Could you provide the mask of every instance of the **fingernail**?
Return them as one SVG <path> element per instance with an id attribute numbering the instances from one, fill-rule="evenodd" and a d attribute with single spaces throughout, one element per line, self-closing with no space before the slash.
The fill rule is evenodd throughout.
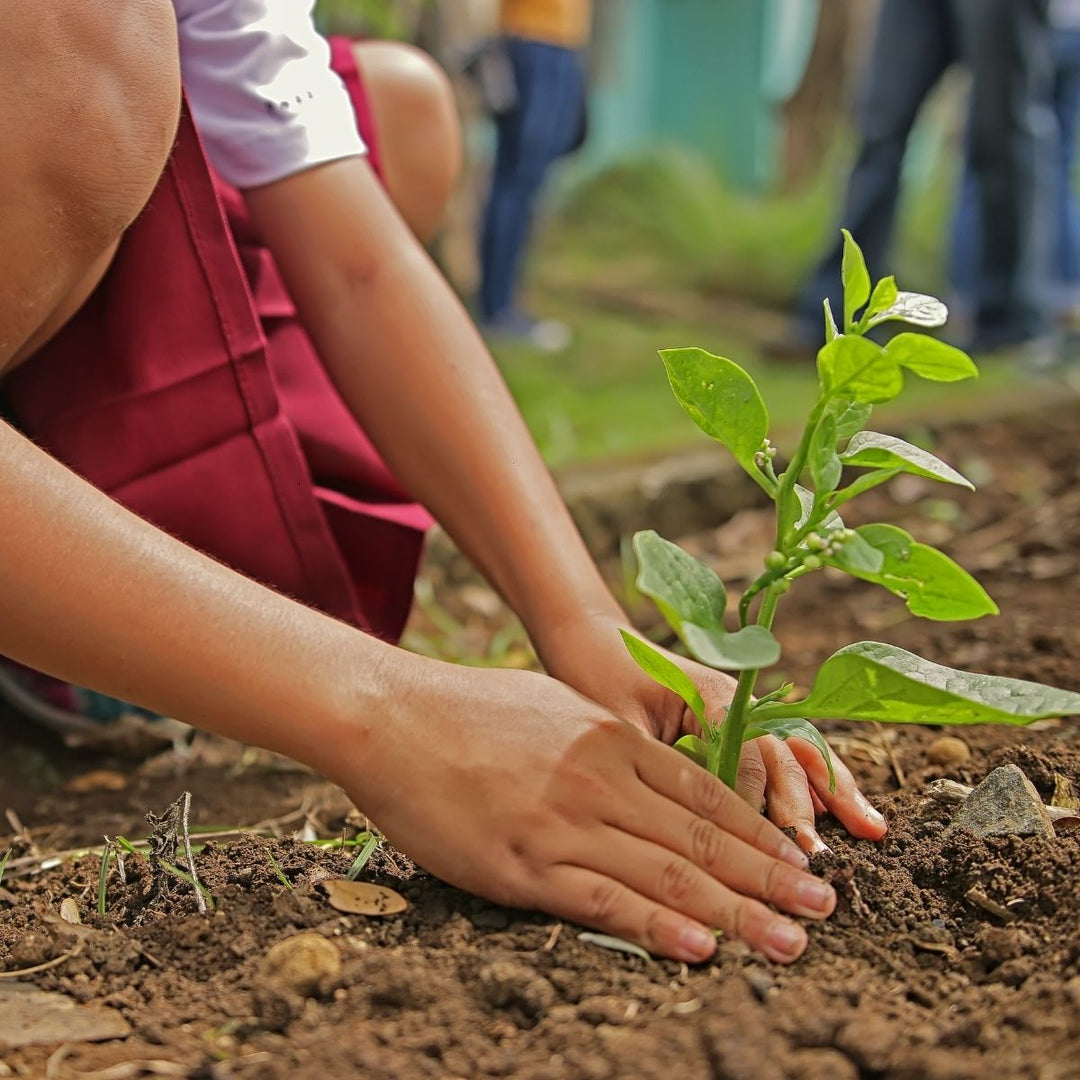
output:
<path id="1" fill-rule="evenodd" d="M 801 953 L 805 944 L 805 932 L 795 924 L 784 922 L 775 922 L 768 934 L 765 941 L 766 950 L 778 959 L 792 959 Z"/>
<path id="2" fill-rule="evenodd" d="M 711 956 L 716 947 L 716 937 L 709 932 L 698 927 L 688 926 L 680 932 L 678 940 L 678 947 L 682 954 L 682 959 L 692 962 L 696 962 L 704 960 Z"/>
<path id="3" fill-rule="evenodd" d="M 806 826 L 800 830 L 800 838 L 804 841 L 802 845 L 811 857 L 818 856 L 824 854 L 832 854 L 832 850 L 824 842 L 816 830 L 808 826 Z"/>
<path id="4" fill-rule="evenodd" d="M 865 818 L 876 825 L 881 825 L 885 824 L 885 819 L 881 813 L 875 809 L 865 797 L 860 793 L 857 798 L 859 806 Z"/>
<path id="5" fill-rule="evenodd" d="M 778 853 L 778 858 L 787 863 L 800 869 L 805 869 L 809 866 L 809 861 L 807 857 L 797 846 L 789 844 L 784 844 Z"/>
<path id="6" fill-rule="evenodd" d="M 803 907 L 818 912 L 825 912 L 830 910 L 834 902 L 834 891 L 828 884 L 817 879 L 806 879 L 798 883 L 796 890 L 796 900 Z"/>

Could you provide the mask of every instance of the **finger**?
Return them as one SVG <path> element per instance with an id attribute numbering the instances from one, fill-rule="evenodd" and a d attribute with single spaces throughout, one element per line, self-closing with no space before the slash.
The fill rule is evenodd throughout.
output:
<path id="1" fill-rule="evenodd" d="M 828 811 L 812 786 L 810 788 L 810 793 L 811 799 L 815 813 L 818 816 L 824 815 Z"/>
<path id="2" fill-rule="evenodd" d="M 689 963 L 706 961 L 716 949 L 716 936 L 705 925 L 653 900 L 648 899 L 614 878 L 585 868 L 563 863 L 548 867 L 543 874 L 542 884 L 534 905 L 554 915 L 639 944 L 650 953 Z"/>
<path id="3" fill-rule="evenodd" d="M 803 768 L 814 790 L 824 805 L 855 838 L 880 840 L 888 830 L 885 819 L 869 802 L 859 789 L 850 771 L 835 752 L 831 754 L 835 776 L 835 788 L 830 792 L 828 769 L 819 751 L 810 743 L 795 737 L 789 741 L 790 749 Z"/>
<path id="4" fill-rule="evenodd" d="M 573 862 L 587 861 L 588 866 L 608 876 L 616 876 L 638 894 L 743 941 L 778 962 L 792 960 L 804 950 L 807 937 L 801 927 L 765 904 L 770 904 L 790 914 L 819 919 L 827 917 L 835 907 L 836 895 L 827 883 L 764 854 L 699 818 L 699 827 L 688 837 L 684 833 L 674 838 L 672 848 L 611 828 L 590 839 L 588 847 Z M 692 858 L 679 853 L 680 846 L 694 849 Z"/>
<path id="5" fill-rule="evenodd" d="M 740 756 L 736 787 L 737 794 L 752 808 L 760 814 L 765 803 L 768 774 L 757 743 L 746 743 Z"/>
<path id="6" fill-rule="evenodd" d="M 815 828 L 815 815 L 810 786 L 805 770 L 785 742 L 771 737 L 757 740 L 768 779 L 767 794 L 767 815 L 779 827 L 793 829 L 800 847 L 809 854 L 816 855 L 829 850 Z"/>
<path id="7" fill-rule="evenodd" d="M 757 811 L 752 808 L 722 782 L 675 750 L 657 743 L 642 740 L 635 759 L 637 775 L 648 788 L 690 813 L 692 817 L 703 818 L 763 852 L 802 869 L 808 864 L 806 858 L 797 846 Z M 628 825 L 628 831 L 639 831 Z"/>
<path id="8" fill-rule="evenodd" d="M 615 873 L 640 892 L 666 904 L 680 904 L 680 910 L 708 922 L 710 905 L 719 902 L 729 891 L 768 903 L 792 914 L 813 918 L 827 918 L 835 906 L 835 891 L 817 877 L 765 853 L 717 825 L 666 801 L 663 806 L 645 806 L 636 831 L 613 828 L 603 841 L 591 836 L 573 858 L 610 874 Z M 706 904 L 706 909 L 681 906 L 693 897 L 696 904 Z"/>

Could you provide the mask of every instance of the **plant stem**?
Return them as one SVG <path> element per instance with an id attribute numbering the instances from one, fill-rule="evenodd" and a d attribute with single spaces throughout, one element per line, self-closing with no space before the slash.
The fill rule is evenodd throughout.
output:
<path id="1" fill-rule="evenodd" d="M 709 769 L 734 791 L 736 786 L 740 756 L 747 719 L 746 711 L 752 697 L 760 669 L 749 669 L 741 672 L 738 679 L 735 693 L 728 708 L 725 720 L 720 730 L 719 748 L 713 761 L 715 742 L 709 748 Z M 757 624 L 767 629 L 771 628 L 783 590 L 774 582 L 767 588 L 758 613 Z"/>
<path id="2" fill-rule="evenodd" d="M 787 551 L 788 534 L 794 524 L 797 504 L 794 492 L 795 485 L 805 466 L 814 433 L 824 413 L 826 399 L 819 396 L 812 411 L 798 446 L 786 469 L 779 479 L 779 486 L 775 496 L 777 511 L 777 527 L 775 549 L 782 551 Z"/>

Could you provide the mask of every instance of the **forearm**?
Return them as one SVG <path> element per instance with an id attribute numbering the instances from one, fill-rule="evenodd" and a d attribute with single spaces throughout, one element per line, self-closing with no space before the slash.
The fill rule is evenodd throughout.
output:
<path id="1" fill-rule="evenodd" d="M 403 484 L 424 503 L 521 616 L 542 653 L 562 625 L 586 612 L 620 617 L 484 344 L 444 279 L 393 212 L 362 161 L 352 160 L 317 169 L 247 196 L 320 353 L 343 396 Z"/>
<path id="2" fill-rule="evenodd" d="M 236 738 L 288 754 L 332 775 L 335 742 L 364 739 L 364 727 L 354 717 L 379 718 L 398 658 L 398 650 L 264 588 L 178 542 L 128 512 L 57 463 L 6 425 L 0 425 L 0 653 L 36 668 Z"/>

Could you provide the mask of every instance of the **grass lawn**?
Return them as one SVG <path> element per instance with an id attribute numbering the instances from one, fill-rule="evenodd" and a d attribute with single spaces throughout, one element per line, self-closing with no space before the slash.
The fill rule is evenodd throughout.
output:
<path id="1" fill-rule="evenodd" d="M 546 313 L 565 319 L 575 330 L 574 344 L 563 354 L 547 357 L 525 346 L 501 346 L 495 350 L 501 368 L 548 463 L 554 467 L 610 456 L 649 456 L 704 440 L 671 396 L 657 349 L 694 344 L 737 361 L 752 374 L 772 412 L 776 431 L 782 433 L 802 423 L 817 389 L 814 362 L 777 364 L 762 360 L 760 341 L 782 327 L 782 316 L 741 303 L 688 303 L 674 296 L 670 314 L 659 301 L 642 310 L 629 294 L 621 305 L 544 287 L 537 290 L 537 306 Z M 910 388 L 896 405 L 880 407 L 878 423 L 913 427 L 951 415 L 972 415 L 1004 395 L 1016 393 L 1026 385 L 1014 362 L 999 360 L 983 364 L 979 383 L 944 386 L 909 377 Z"/>

